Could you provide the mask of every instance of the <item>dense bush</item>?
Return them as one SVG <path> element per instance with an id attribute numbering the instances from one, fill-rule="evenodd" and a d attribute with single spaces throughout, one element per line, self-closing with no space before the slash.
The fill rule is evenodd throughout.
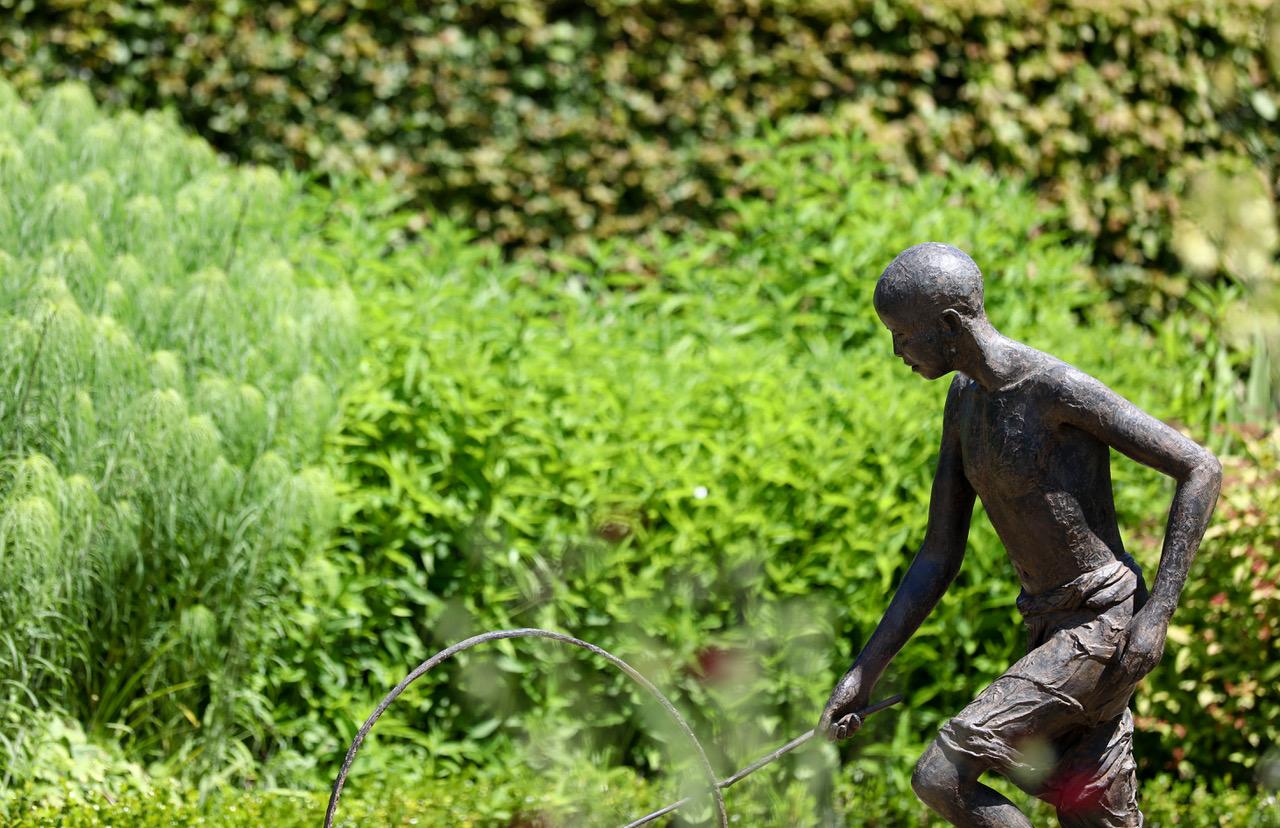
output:
<path id="1" fill-rule="evenodd" d="M 293 636 L 293 688 L 283 683 L 277 696 L 317 755 L 337 755 L 355 722 L 336 738 L 326 730 L 348 710 L 365 710 L 416 661 L 447 643 L 489 628 L 532 625 L 565 629 L 617 651 L 675 694 L 726 768 L 812 725 L 831 684 L 873 627 L 922 535 L 944 388 L 914 378 L 894 360 L 868 300 L 875 275 L 897 250 L 920 238 L 946 238 L 970 250 L 988 268 L 990 313 L 999 327 L 1087 369 L 1159 416 L 1180 421 L 1201 441 L 1223 417 L 1234 380 L 1208 324 L 1171 317 L 1152 335 L 1091 318 L 1098 296 L 1081 273 L 1088 251 L 1061 245 L 1028 194 L 979 171 L 963 168 L 905 189 L 883 183 L 864 143 L 844 136 L 774 149 L 750 174 L 773 199 L 739 201 L 732 232 L 661 239 L 652 249 L 616 244 L 560 263 L 565 279 L 551 280 L 442 224 L 413 247 L 357 271 L 361 294 L 380 297 L 365 318 L 371 351 L 347 398 L 340 460 L 353 486 L 346 554 L 315 574 Z M 574 750 L 663 769 L 680 752 L 621 680 L 591 662 L 535 644 L 514 644 L 424 679 L 394 707 L 385 735 L 416 744 L 433 773 L 515 752 L 535 764 Z M 938 725 L 1014 659 L 1024 638 L 1012 603 L 1018 588 L 989 523 L 977 518 L 964 570 L 937 612 L 897 660 L 881 692 L 906 691 L 910 706 L 879 718 L 847 753 L 862 779 L 873 777 L 910 802 L 907 780 L 914 756 Z M 1182 759 L 1183 769 L 1244 781 L 1274 733 L 1278 712 L 1265 687 L 1244 730 L 1168 730 L 1197 691 L 1185 687 L 1209 652 L 1171 648 L 1170 662 L 1144 690 L 1144 774 Z M 1121 458 L 1116 464 L 1117 500 L 1129 545 L 1152 574 L 1172 490 L 1170 482 Z M 1233 575 L 1214 564 L 1194 570 L 1197 583 L 1177 621 L 1197 635 L 1212 621 L 1240 676 L 1265 684 L 1274 651 L 1239 644 L 1241 631 L 1209 612 Z M 814 801 L 833 807 L 831 751 L 813 751 L 770 780 L 808 779 Z M 1255 536 L 1235 533 L 1210 539 L 1205 559 L 1218 561 Z M 351 235 L 344 221 L 329 229 L 335 240 Z M 377 777 L 380 762 L 371 753 L 364 772 Z M 340 595 L 346 613 L 324 613 Z M 1257 609 L 1274 619 L 1274 602 Z"/>
<path id="2" fill-rule="evenodd" d="M 1216 734 L 1215 761 L 1252 767 L 1265 758 L 1275 765 L 1264 772 L 1280 788 L 1280 702 L 1277 698 L 1280 679 L 1280 478 L 1280 431 L 1268 437 L 1246 442 L 1238 456 L 1227 458 L 1222 497 L 1215 523 L 1210 529 L 1170 634 L 1169 655 L 1158 673 L 1149 679 L 1150 690 L 1137 698 L 1140 728 L 1159 735 L 1171 758 L 1168 767 L 1187 775 L 1200 760 L 1187 754 L 1200 749 L 1194 734 Z M 1143 545 L 1154 549 L 1159 533 L 1144 537 Z"/>
<path id="3" fill-rule="evenodd" d="M 407 178 L 425 206 L 460 217 L 504 244 L 533 245 L 560 238 L 608 237 L 723 215 L 720 196 L 740 191 L 741 137 L 757 136 L 789 114 L 822 113 L 811 129 L 853 125 L 869 133 L 891 160 L 926 170 L 943 170 L 951 160 L 979 161 L 1007 175 L 1026 176 L 1065 209 L 1066 224 L 1092 241 L 1102 262 L 1173 269 L 1171 222 L 1219 205 L 1195 203 L 1204 175 L 1228 174 L 1224 186 L 1261 195 L 1247 216 L 1218 212 L 1203 233 L 1180 233 L 1182 257 L 1192 265 L 1271 261 L 1276 251 L 1274 196 L 1280 147 L 1280 11 L 1261 0 L 1192 0 L 1052 3 L 878 0 L 676 3 L 660 0 L 545 3 L 534 0 L 445 0 L 430 4 L 341 0 L 258 3 L 206 0 L 178 5 L 99 0 L 57 4 L 1 0 L 0 63 L 23 89 L 65 77 L 86 78 L 103 98 L 137 107 L 172 106 L 215 145 L 242 158 L 334 170 L 365 169 Z M 1117 292 L 1148 284 L 1123 267 L 1113 272 Z M 1242 226 L 1218 232 L 1222 219 Z"/>
<path id="4" fill-rule="evenodd" d="M 297 188 L 268 170 L 229 168 L 207 145 L 158 115 L 100 117 L 86 88 L 69 85 L 48 93 L 33 111 L 0 83 L 0 433 L 0 733 L 6 754 L 0 785 L 30 773 L 29 759 L 48 739 L 32 710 L 71 715 L 95 738 L 116 735 L 135 757 L 218 771 L 235 764 L 249 770 L 270 736 L 270 705 L 262 695 L 264 660 L 279 636 L 278 610 L 296 562 L 326 545 L 336 517 L 334 481 L 319 464 L 344 373 L 358 345 L 351 292 L 315 285 L 283 256 L 296 229 L 280 217 Z"/>
<path id="5" fill-rule="evenodd" d="M 528 768 L 493 767 L 465 772 L 443 780 L 423 780 L 411 785 L 384 784 L 345 796 L 335 824 L 349 828 L 360 826 L 513 826 L 548 827 L 552 825 L 616 826 L 657 806 L 650 785 L 625 768 L 604 769 L 585 765 L 577 766 L 573 778 L 558 780 L 539 776 Z M 4 828 L 83 828 L 105 824 L 122 828 L 177 828 L 181 826 L 215 826 L 219 828 L 289 828 L 321 825 L 328 795 L 318 790 L 274 790 L 249 793 L 229 787 L 202 799 L 192 789 L 166 782 L 115 794 L 116 802 L 87 801 L 75 795 L 74 786 L 66 802 L 51 806 L 35 799 L 12 811 L 10 821 L 0 820 Z"/>

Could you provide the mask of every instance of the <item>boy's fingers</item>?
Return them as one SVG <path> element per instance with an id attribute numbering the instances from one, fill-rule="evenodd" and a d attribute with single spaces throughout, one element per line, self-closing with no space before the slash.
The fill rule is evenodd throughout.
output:
<path id="1" fill-rule="evenodd" d="M 835 740 L 838 741 L 845 739 L 860 729 L 862 722 L 861 717 L 856 713 L 851 713 L 842 718 L 835 726 Z"/>

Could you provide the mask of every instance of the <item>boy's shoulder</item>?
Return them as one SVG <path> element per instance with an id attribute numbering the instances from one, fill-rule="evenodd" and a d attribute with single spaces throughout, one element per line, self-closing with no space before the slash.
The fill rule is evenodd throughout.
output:
<path id="1" fill-rule="evenodd" d="M 988 392 L 973 378 L 960 371 L 955 372 L 948 391 L 947 400 L 948 409 L 959 405 L 966 399 L 976 395 L 989 396 L 993 393 L 1006 398 L 1019 398 L 1042 403 L 1080 403 L 1086 401 L 1094 392 L 1105 387 L 1099 380 L 1070 364 L 1050 354 L 1028 348 L 1031 365 L 1023 377 L 997 392 Z"/>

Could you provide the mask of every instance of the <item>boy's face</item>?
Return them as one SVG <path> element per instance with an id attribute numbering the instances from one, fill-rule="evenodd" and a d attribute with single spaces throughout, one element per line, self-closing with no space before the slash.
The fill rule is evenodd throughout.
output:
<path id="1" fill-rule="evenodd" d="M 909 314 L 884 308 L 877 304 L 876 311 L 882 322 L 891 333 L 894 354 L 903 360 L 913 371 L 930 380 L 936 379 L 955 369 L 948 363 L 943 352 L 940 321 L 932 325 L 922 324 Z"/>

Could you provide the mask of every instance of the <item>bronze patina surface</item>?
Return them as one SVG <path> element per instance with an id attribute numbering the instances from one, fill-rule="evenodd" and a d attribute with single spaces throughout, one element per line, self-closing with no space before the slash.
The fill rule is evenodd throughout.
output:
<path id="1" fill-rule="evenodd" d="M 953 246 L 926 242 L 903 251 L 883 272 L 874 291 L 875 310 L 892 335 L 894 353 L 917 373 L 930 380 L 954 373 L 943 412 L 943 432 L 924 539 L 876 630 L 832 693 L 817 729 L 831 740 L 852 734 L 837 725 L 847 713 L 867 706 L 875 683 L 945 592 L 961 566 L 975 497 L 980 498 L 1023 586 L 1017 603 L 1028 627 L 1028 652 L 945 725 L 916 765 L 912 787 L 927 805 L 956 826 L 1031 826 L 1024 813 L 979 778 L 992 770 L 1055 807 L 1063 826 L 1142 826 L 1132 750 L 1133 721 L 1127 705 L 1139 680 L 1160 662 L 1171 617 L 1219 494 L 1222 470 L 1214 455 L 1085 373 L 997 331 L 985 314 L 983 275 L 969 256 Z M 1113 502 L 1109 452 L 1111 448 L 1176 480 L 1158 569 L 1149 593 L 1140 569 L 1122 545 Z"/>

